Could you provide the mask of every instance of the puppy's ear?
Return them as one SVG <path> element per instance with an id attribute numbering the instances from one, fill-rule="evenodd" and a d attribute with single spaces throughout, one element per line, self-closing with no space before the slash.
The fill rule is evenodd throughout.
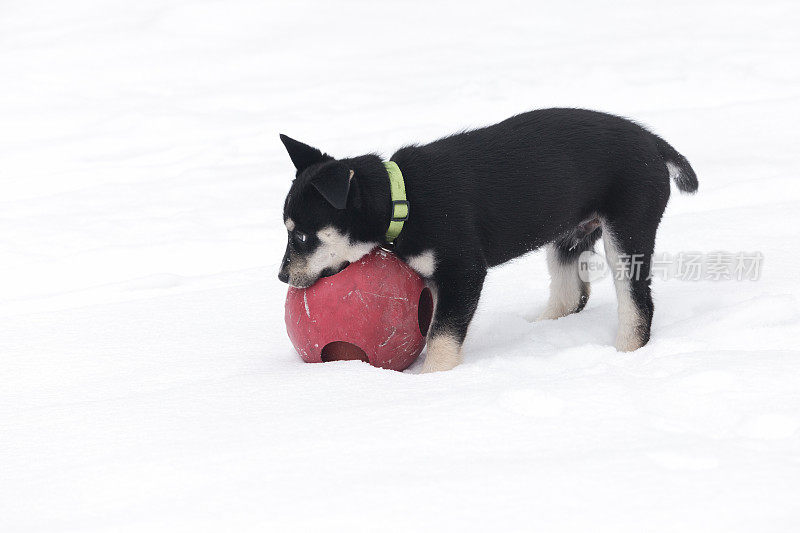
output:
<path id="1" fill-rule="evenodd" d="M 321 152 L 320 150 L 293 139 L 280 133 L 280 138 L 284 145 L 291 159 L 297 170 L 302 170 L 313 164 L 319 163 L 333 159 L 333 158 Z"/>
<path id="2" fill-rule="evenodd" d="M 322 169 L 312 178 L 311 183 L 330 204 L 337 209 L 345 209 L 347 205 L 347 201 L 354 175 L 354 171 L 342 164 L 332 164 Z"/>

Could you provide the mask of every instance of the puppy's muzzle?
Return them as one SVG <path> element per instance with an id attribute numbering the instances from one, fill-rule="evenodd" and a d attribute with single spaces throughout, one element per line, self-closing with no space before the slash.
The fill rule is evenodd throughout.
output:
<path id="1" fill-rule="evenodd" d="M 286 283 L 288 283 L 289 279 L 289 275 L 287 271 L 283 269 L 281 269 L 278 274 L 278 278 L 281 282 Z"/>
<path id="2" fill-rule="evenodd" d="M 289 271 L 290 255 L 288 249 L 284 256 L 279 270 L 278 277 L 279 280 L 284 283 L 289 283 Z"/>

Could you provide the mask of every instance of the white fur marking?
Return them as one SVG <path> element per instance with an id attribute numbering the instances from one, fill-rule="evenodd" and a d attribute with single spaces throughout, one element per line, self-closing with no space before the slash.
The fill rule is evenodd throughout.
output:
<path id="1" fill-rule="evenodd" d="M 669 174 L 669 178 L 677 182 L 681 179 L 682 172 L 680 168 L 674 163 L 668 160 L 665 164 Z"/>
<path id="2" fill-rule="evenodd" d="M 606 257 L 611 269 L 616 291 L 618 303 L 618 330 L 615 345 L 617 350 L 627 352 L 635 350 L 642 346 L 640 331 L 642 319 L 631 295 L 631 282 L 621 271 L 619 254 L 620 249 L 616 243 L 608 225 L 603 224 L 603 238 Z"/>
<path id="3" fill-rule="evenodd" d="M 580 305 L 584 282 L 580 279 L 577 262 L 565 264 L 559 260 L 557 250 L 553 244 L 548 244 L 546 248 L 546 253 L 548 269 L 551 278 L 550 287 L 550 294 L 547 306 L 543 313 L 538 318 L 539 320 L 556 319 L 567 315 L 575 311 Z"/>
<path id="4" fill-rule="evenodd" d="M 461 361 L 461 345 L 452 335 L 446 335 L 438 334 L 431 337 L 427 344 L 427 351 L 426 358 L 423 364 L 422 373 L 426 373 L 449 370 L 458 365 Z"/>
<path id="5" fill-rule="evenodd" d="M 435 258 L 433 250 L 428 250 L 416 256 L 412 256 L 407 259 L 407 264 L 418 273 L 422 276 L 428 278 L 432 277 L 435 270 Z"/>
<path id="6" fill-rule="evenodd" d="M 680 190 L 689 192 L 693 192 L 696 190 L 694 185 L 691 180 L 683 170 L 678 165 L 668 160 L 665 164 L 669 173 L 669 176 Z"/>
<path id="7" fill-rule="evenodd" d="M 348 235 L 340 233 L 336 228 L 329 226 L 317 232 L 320 243 L 309 256 L 291 257 L 289 265 L 289 284 L 296 287 L 305 287 L 314 282 L 326 268 L 339 268 L 346 262 L 355 262 L 374 248 L 377 243 L 352 242 Z"/>
<path id="8" fill-rule="evenodd" d="M 295 227 L 295 223 L 294 222 L 291 218 L 287 218 L 286 222 L 285 220 L 285 225 L 288 231 L 293 231 Z"/>

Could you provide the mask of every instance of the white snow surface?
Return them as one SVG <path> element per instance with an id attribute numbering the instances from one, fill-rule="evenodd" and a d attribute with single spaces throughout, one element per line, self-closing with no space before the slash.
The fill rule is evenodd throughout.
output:
<path id="1" fill-rule="evenodd" d="M 797 227 L 800 97 L 800 9 L 797 2 L 396 2 L 72 1 L 5 0 L 0 7 L 0 531 L 394 531 L 800 531 L 800 376 Z M 280 131 L 342 157 L 375 150 L 387 157 L 403 143 L 428 141 L 463 128 L 490 124 L 525 110 L 553 106 L 589 107 L 632 117 L 663 136 L 692 161 L 701 186 L 695 197 L 674 193 L 659 232 L 658 251 L 761 251 L 765 257 L 760 281 L 654 281 L 656 310 L 651 343 L 633 354 L 615 352 L 616 305 L 611 280 L 597 281 L 585 312 L 555 321 L 527 322 L 546 305 L 548 282 L 543 252 L 534 253 L 491 272 L 464 349 L 464 363 L 453 371 L 420 376 L 420 361 L 403 374 L 354 362 L 303 364 L 289 343 L 282 319 L 286 287 L 276 277 L 286 237 L 280 213 L 293 171 L 277 135 Z"/>

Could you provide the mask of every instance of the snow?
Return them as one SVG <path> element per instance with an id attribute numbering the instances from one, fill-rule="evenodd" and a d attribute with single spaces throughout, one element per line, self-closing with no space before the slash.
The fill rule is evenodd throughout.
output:
<path id="1" fill-rule="evenodd" d="M 0 6 L 0 317 L 0 530 L 9 531 L 520 530 L 557 531 L 798 531 L 800 519 L 800 370 L 796 219 L 800 104 L 800 8 L 796 2 L 463 2 L 233 2 L 229 1 L 53 2 L 19 0 Z M 527 322 L 545 306 L 548 281 L 542 252 L 492 271 L 465 346 L 464 364 L 450 372 L 419 376 L 420 361 L 405 373 L 378 370 L 359 362 L 304 364 L 290 346 L 282 321 L 286 287 L 276 277 L 286 238 L 280 212 L 292 171 L 277 135 L 280 131 L 341 156 L 376 150 L 387 156 L 402 143 L 423 142 L 462 128 L 492 123 L 524 110 L 552 106 L 585 106 L 633 117 L 663 135 L 693 162 L 701 185 L 696 197 L 674 194 L 659 233 L 659 251 L 760 251 L 765 258 L 759 281 L 655 281 L 656 313 L 651 344 L 631 355 L 615 352 L 616 303 L 610 279 L 597 281 L 585 312 L 555 321 Z"/>

